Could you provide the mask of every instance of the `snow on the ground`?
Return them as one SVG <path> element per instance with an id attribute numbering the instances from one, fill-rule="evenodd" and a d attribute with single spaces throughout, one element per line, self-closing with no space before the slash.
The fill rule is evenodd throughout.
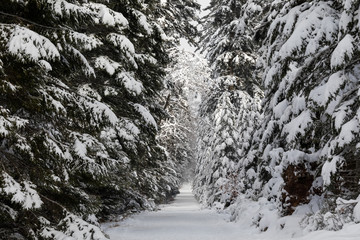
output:
<path id="1" fill-rule="evenodd" d="M 168 205 L 163 205 L 159 211 L 151 212 L 145 212 L 132 216 L 121 222 L 111 222 L 102 225 L 102 228 L 111 240 L 223 240 L 281 240 L 292 239 L 288 232 L 260 232 L 258 228 L 227 221 L 226 215 L 218 214 L 214 210 L 202 209 L 194 198 L 190 185 L 184 185 L 174 202 Z M 299 240 L 351 240 L 360 239 L 360 224 L 350 224 L 345 226 L 342 230 L 336 232 L 330 231 L 317 231 L 293 238 Z M 301 229 L 293 229 L 298 231 Z"/>
<path id="2" fill-rule="evenodd" d="M 212 210 L 202 209 L 194 197 L 188 184 L 181 189 L 179 194 L 174 202 L 168 205 L 164 205 L 161 210 L 154 212 L 145 212 L 134 216 L 122 222 L 116 223 L 108 223 L 103 226 L 105 233 L 109 235 L 112 240 L 173 240 L 199 240 L 203 239 L 210 240 L 218 240 L 225 237 L 228 240 L 240 238 L 238 227 L 236 224 L 227 222 L 218 214 Z M 246 238 L 240 239 L 254 239 L 250 235 Z"/>

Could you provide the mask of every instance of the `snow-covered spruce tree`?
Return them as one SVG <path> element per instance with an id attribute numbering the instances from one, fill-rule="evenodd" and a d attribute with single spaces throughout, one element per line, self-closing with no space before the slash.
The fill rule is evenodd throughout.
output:
<path id="1" fill-rule="evenodd" d="M 196 45 L 196 38 L 198 34 L 197 27 L 199 19 L 196 12 L 200 10 L 200 5 L 193 0 L 161 0 L 161 7 L 157 13 L 158 17 L 158 21 L 160 25 L 170 39 L 170 46 L 174 47 L 179 44 L 180 38 L 184 38 L 188 40 L 191 45 Z"/>
<path id="2" fill-rule="evenodd" d="M 187 39 L 191 44 L 195 44 L 195 39 L 197 35 L 197 31 L 196 26 L 198 21 L 196 13 L 201 6 L 192 0 L 181 1 L 175 0 L 161 1 L 161 8 L 159 12 L 158 22 L 168 37 L 167 45 L 168 49 L 170 62 L 164 79 L 164 88 L 159 95 L 159 102 L 163 108 L 164 114 L 160 121 L 160 132 L 157 138 L 167 154 L 167 165 L 174 169 L 178 178 L 178 185 L 192 177 L 188 170 L 192 168 L 194 144 L 193 140 L 196 133 L 194 130 L 195 123 L 194 118 L 194 112 L 191 108 L 195 92 L 199 89 L 205 75 L 205 64 L 192 54 L 180 51 L 178 47 L 181 38 Z M 199 77 L 200 73 L 204 77 Z"/>
<path id="3" fill-rule="evenodd" d="M 158 129 L 157 124 L 164 110 L 155 100 L 162 87 L 163 66 L 167 63 L 168 57 L 164 50 L 165 34 L 156 22 L 158 17 L 153 14 L 161 8 L 159 1 L 135 1 L 121 0 L 117 1 L 27 0 L 2 0 L 0 4 L 0 147 L 0 235 L 10 240 L 17 233 L 28 239 L 38 237 L 54 239 L 71 236 L 77 239 L 105 239 L 97 225 L 97 217 L 102 219 L 136 209 L 151 208 L 150 197 L 158 203 L 170 196 L 177 186 L 176 172 L 167 166 L 166 157 L 155 138 Z"/>
<path id="4" fill-rule="evenodd" d="M 213 205 L 222 209 L 232 204 L 240 192 L 245 190 L 243 183 L 244 179 L 243 162 L 243 158 L 250 145 L 251 135 L 256 127 L 256 124 L 260 117 L 259 112 L 259 104 L 254 104 L 254 100 L 244 91 L 236 89 L 236 77 L 225 76 L 215 79 L 210 90 L 211 95 L 203 102 L 201 116 L 204 117 L 201 124 L 199 151 L 200 153 L 198 160 L 195 184 L 196 193 L 201 201 L 207 205 Z M 214 108 L 213 112 L 209 113 L 210 108 Z M 214 106 L 210 105 L 217 104 Z"/>
<path id="5" fill-rule="evenodd" d="M 262 96 L 262 91 L 259 87 L 259 78 L 255 72 L 256 51 L 257 47 L 253 42 L 252 38 L 262 7 L 253 1 L 214 1 L 209 6 L 210 13 L 205 18 L 202 47 L 211 66 L 213 80 L 209 91 L 203 102 L 200 110 L 203 121 L 200 125 L 199 153 L 194 186 L 196 196 L 207 205 L 219 204 L 220 209 L 226 207 L 233 203 L 239 193 L 246 190 L 249 176 L 247 171 L 251 163 L 244 158 L 249 148 L 253 133 L 260 119 L 260 100 Z"/>
<path id="6" fill-rule="evenodd" d="M 264 110 L 264 122 L 257 133 L 260 140 L 252 161 L 258 160 L 260 164 L 258 170 L 259 180 L 257 186 L 261 189 L 264 196 L 276 201 L 283 214 L 291 214 L 298 205 L 309 203 L 316 209 L 323 207 L 324 211 L 335 210 L 335 204 L 328 209 L 321 198 L 328 199 L 330 203 L 338 197 L 349 199 L 359 196 L 359 180 L 360 176 L 359 163 L 359 105 L 358 96 L 360 72 L 359 43 L 359 1 L 278 1 L 271 6 L 270 13 L 264 23 L 267 33 L 262 50 L 262 60 L 258 65 L 265 70 L 263 81 L 265 91 Z M 338 198 L 338 203 L 345 202 Z"/>
<path id="7" fill-rule="evenodd" d="M 194 175 L 196 154 L 197 125 L 198 121 L 198 108 L 201 98 L 207 87 L 207 81 L 209 77 L 210 71 L 207 65 L 207 61 L 192 53 L 181 51 L 175 48 L 170 52 L 170 58 L 173 59 L 167 70 L 167 74 L 164 81 L 165 88 L 161 93 L 162 104 L 168 115 L 162 119 L 160 126 L 161 128 L 158 138 L 161 144 L 165 149 L 168 156 L 168 160 L 176 171 L 180 176 L 180 181 L 183 182 L 192 180 Z"/>

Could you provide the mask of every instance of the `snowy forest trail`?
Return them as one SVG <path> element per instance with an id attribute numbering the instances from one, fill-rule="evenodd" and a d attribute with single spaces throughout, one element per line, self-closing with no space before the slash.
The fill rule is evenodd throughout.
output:
<path id="1" fill-rule="evenodd" d="M 359 224 L 351 224 L 347 225 L 341 230 L 337 232 L 321 230 L 309 233 L 302 233 L 294 231 L 274 231 L 260 232 L 259 229 L 251 227 L 246 224 L 241 224 L 227 221 L 227 216 L 219 214 L 212 210 L 201 208 L 200 204 L 194 198 L 190 185 L 185 185 L 180 189 L 180 193 L 171 204 L 163 205 L 159 211 L 151 212 L 143 212 L 120 222 L 113 222 L 102 224 L 103 231 L 109 236 L 111 240 L 223 240 L 286 240 L 292 239 L 301 240 L 345 240 L 359 240 L 360 232 Z"/>
<path id="2" fill-rule="evenodd" d="M 217 240 L 221 239 L 234 240 L 257 239 L 250 235 L 240 228 L 238 224 L 226 221 L 222 216 L 211 210 L 203 209 L 195 199 L 189 185 L 186 185 L 180 189 L 180 193 L 176 198 L 174 202 L 168 205 L 164 205 L 160 211 L 152 212 L 144 212 L 137 215 L 126 220 L 116 224 L 110 223 L 103 225 L 104 231 L 109 235 L 111 240 L 189 240 Z"/>

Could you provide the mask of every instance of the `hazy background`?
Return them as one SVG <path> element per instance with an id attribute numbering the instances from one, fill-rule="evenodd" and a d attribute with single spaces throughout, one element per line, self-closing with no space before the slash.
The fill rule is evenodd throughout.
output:
<path id="1" fill-rule="evenodd" d="M 188 42 L 185 38 L 181 38 L 180 41 L 180 48 L 186 51 L 193 52 L 195 52 L 196 48 L 192 46 L 190 46 Z M 199 16 L 202 17 L 206 15 L 210 11 L 203 11 L 203 9 L 209 5 L 211 0 L 197 0 L 197 1 L 201 6 L 201 12 L 200 10 Z"/>

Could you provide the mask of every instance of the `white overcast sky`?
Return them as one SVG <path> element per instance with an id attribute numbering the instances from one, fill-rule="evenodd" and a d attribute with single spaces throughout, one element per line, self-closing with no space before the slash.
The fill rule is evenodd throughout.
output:
<path id="1" fill-rule="evenodd" d="M 197 49 L 194 47 L 189 45 L 187 40 L 185 38 L 181 38 L 180 41 L 180 48 L 190 52 L 193 52 Z M 201 5 L 201 9 L 202 9 L 208 6 L 211 0 L 195 0 Z M 199 15 L 201 17 L 205 16 L 206 15 L 208 11 L 201 11 Z"/>
<path id="2" fill-rule="evenodd" d="M 197 0 L 197 2 L 201 5 L 201 9 L 202 9 L 208 6 L 209 5 L 211 0 Z M 201 11 L 200 16 L 202 16 L 206 15 L 206 12 L 202 12 Z"/>
<path id="3" fill-rule="evenodd" d="M 197 0 L 198 3 L 202 5 L 202 7 L 204 7 L 208 6 L 211 0 Z"/>

